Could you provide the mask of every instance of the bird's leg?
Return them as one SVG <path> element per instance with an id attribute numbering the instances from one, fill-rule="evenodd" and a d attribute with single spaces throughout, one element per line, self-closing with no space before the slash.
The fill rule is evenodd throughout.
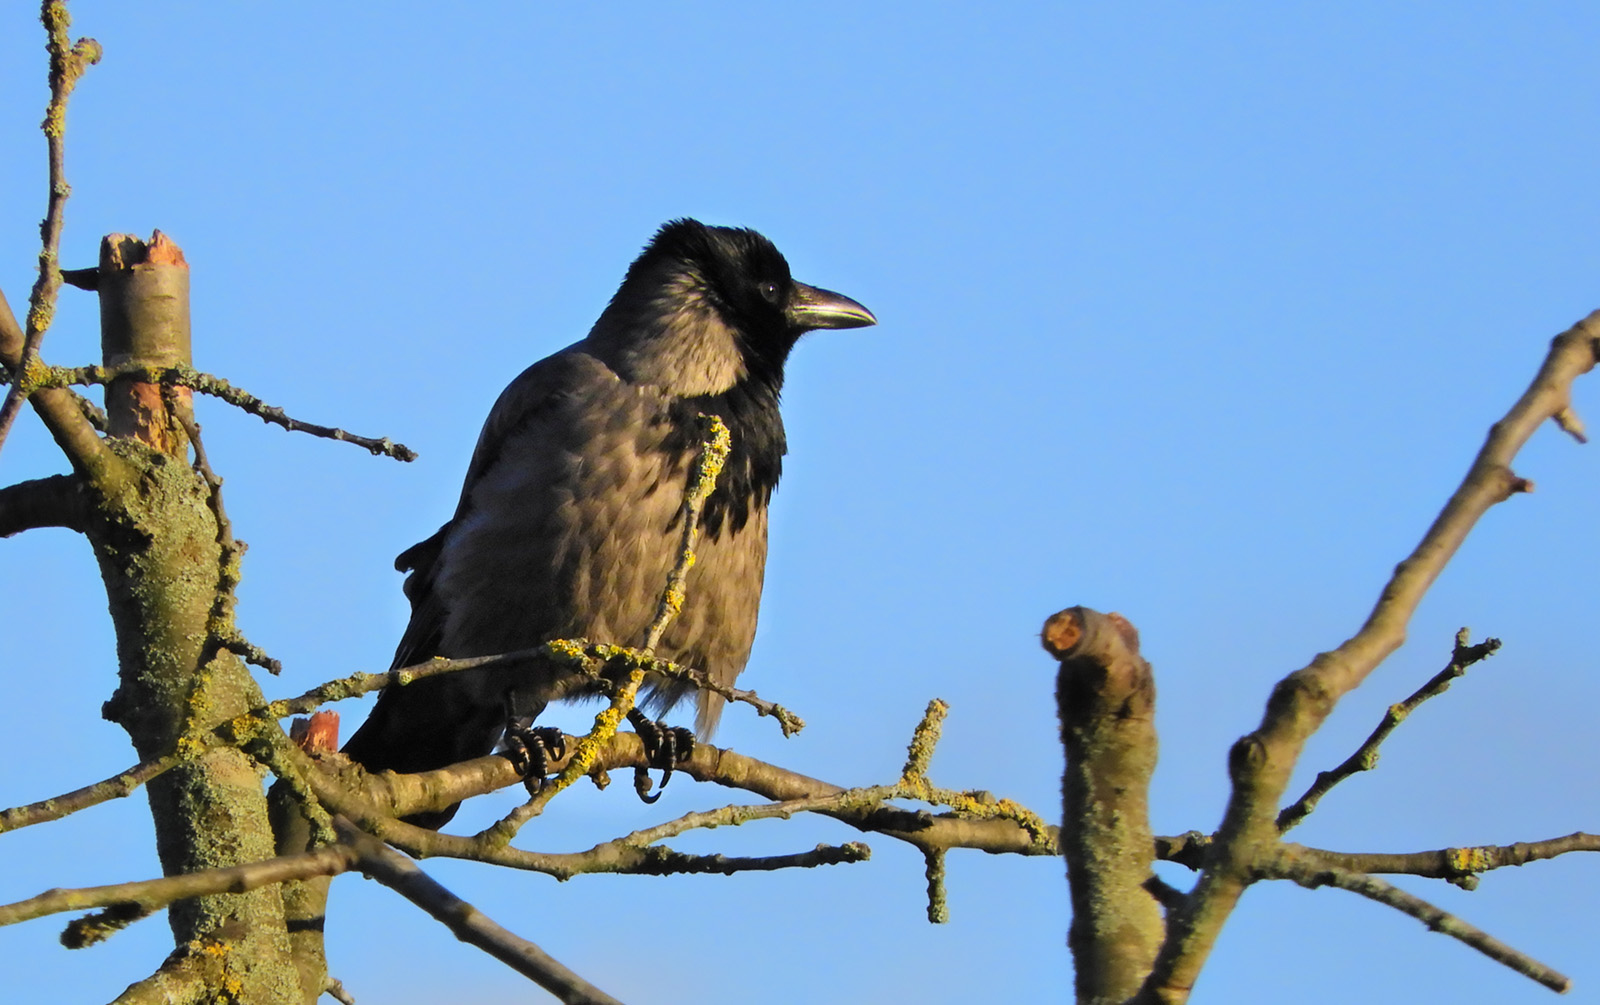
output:
<path id="1" fill-rule="evenodd" d="M 661 768 L 663 773 L 659 789 L 654 794 L 650 793 L 652 782 L 645 767 L 635 768 L 635 790 L 645 803 L 655 803 L 670 779 L 677 764 L 685 762 L 691 757 L 696 742 L 693 732 L 683 727 L 669 727 L 662 721 L 649 719 L 638 707 L 628 711 L 628 719 L 640 738 L 651 766 Z"/>
<path id="2" fill-rule="evenodd" d="M 513 716 L 509 719 L 504 736 L 505 753 L 521 776 L 530 795 L 536 795 L 543 790 L 551 761 L 564 757 L 566 752 L 565 737 L 560 729 L 553 727 L 537 727 L 529 725 L 525 718 Z"/>

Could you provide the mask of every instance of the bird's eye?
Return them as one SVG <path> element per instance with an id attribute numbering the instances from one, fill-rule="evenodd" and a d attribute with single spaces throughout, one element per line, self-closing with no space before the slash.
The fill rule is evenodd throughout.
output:
<path id="1" fill-rule="evenodd" d="M 760 282 L 758 288 L 761 294 L 769 303 L 776 304 L 779 302 L 781 289 L 778 283 L 770 281 Z"/>

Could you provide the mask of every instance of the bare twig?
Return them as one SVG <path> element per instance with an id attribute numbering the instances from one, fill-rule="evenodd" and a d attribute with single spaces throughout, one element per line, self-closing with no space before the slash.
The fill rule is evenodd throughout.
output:
<path id="1" fill-rule="evenodd" d="M 222 481 L 210 464 L 201 437 L 202 428 L 194 417 L 191 399 L 177 394 L 173 385 L 162 384 L 163 393 L 169 412 L 181 426 L 193 451 L 193 468 L 208 487 L 208 502 L 217 526 L 216 540 L 219 546 L 218 580 L 207 628 L 212 644 L 276 675 L 282 672 L 282 663 L 243 637 L 235 622 L 236 591 L 241 579 L 240 562 L 246 547 L 235 539 L 222 497 Z"/>
<path id="2" fill-rule="evenodd" d="M 1302 861 L 1363 873 L 1413 876 L 1445 880 L 1468 889 L 1474 888 L 1479 874 L 1506 867 L 1519 866 L 1577 852 L 1600 852 L 1600 835 L 1576 832 L 1562 837 L 1503 845 L 1468 846 L 1404 853 L 1344 852 L 1286 843 L 1282 846 Z M 1156 858 L 1199 870 L 1213 839 L 1195 830 L 1182 835 L 1156 837 L 1155 843 Z"/>
<path id="3" fill-rule="evenodd" d="M 1447 666 L 1405 700 L 1389 707 L 1380 723 L 1352 755 L 1331 771 L 1320 772 L 1312 785 L 1300 799 L 1279 814 L 1277 822 L 1280 832 L 1285 832 L 1298 824 L 1313 811 L 1322 797 L 1339 783 L 1357 773 L 1373 769 L 1378 761 L 1378 748 L 1397 727 L 1423 702 L 1446 691 L 1454 679 L 1464 674 L 1467 668 L 1493 654 L 1501 645 L 1500 639 L 1490 638 L 1476 645 L 1469 645 L 1469 631 L 1464 626 L 1457 634 L 1451 658 Z"/>
<path id="4" fill-rule="evenodd" d="M 49 80 L 51 94 L 42 128 L 47 140 L 49 168 L 49 193 L 46 216 L 41 226 L 42 247 L 39 256 L 39 274 L 30 296 L 25 339 L 20 357 L 13 369 L 13 382 L 0 409 L 0 447 L 4 443 L 39 366 L 39 350 L 45 333 L 51 324 L 61 281 L 59 271 L 59 248 L 64 219 L 64 206 L 71 192 L 64 173 L 64 140 L 67 103 L 73 88 L 89 66 L 98 62 L 102 54 L 101 46 L 92 39 L 80 39 L 73 45 L 68 31 L 71 23 L 64 0 L 43 0 L 40 16 L 48 34 L 47 49 L 50 57 Z"/>
<path id="5" fill-rule="evenodd" d="M 187 742 L 182 750 L 140 763 L 104 781 L 49 799 L 0 811 L 0 833 L 59 818 L 115 798 L 125 797 L 150 780 L 217 745 L 238 744 L 255 737 L 268 723 L 290 716 L 310 713 L 324 704 L 439 675 L 494 666 L 504 666 L 535 659 L 557 659 L 579 667 L 588 666 L 595 674 L 617 647 L 592 646 L 580 641 L 558 640 L 539 647 L 490 656 L 453 660 L 434 660 L 381 673 L 359 673 L 319 685 L 294 698 L 276 700 L 220 724 Z"/>
<path id="6" fill-rule="evenodd" d="M 1475 887 L 1478 875 L 1501 868 L 1516 867 L 1577 852 L 1600 852 L 1600 835 L 1576 832 L 1566 836 L 1538 841 L 1509 844 L 1456 847 L 1409 853 L 1349 853 L 1287 845 L 1311 861 L 1362 873 L 1408 875 L 1445 880 L 1468 889 Z"/>
<path id="7" fill-rule="evenodd" d="M 357 856 L 347 846 L 330 846 L 299 854 L 276 858 L 265 861 L 141 881 L 78 889 L 55 889 L 26 900 L 0 906 L 0 927 L 56 913 L 128 904 L 138 906 L 146 915 L 182 899 L 220 893 L 240 893 L 287 880 L 337 874 L 350 868 Z"/>
<path id="8" fill-rule="evenodd" d="M 147 761 L 107 779 L 56 797 L 0 811 L 0 833 L 54 820 L 112 799 L 126 797 L 153 778 L 176 766 L 182 759 L 175 755 Z"/>
<path id="9" fill-rule="evenodd" d="M 1381 879 L 1326 864 L 1306 865 L 1292 862 L 1287 848 L 1273 872 L 1310 889 L 1322 886 L 1331 886 L 1353 892 L 1400 911 L 1420 921 L 1430 929 L 1450 936 L 1506 966 L 1557 992 L 1566 992 L 1572 986 L 1569 978 L 1430 903 Z"/>
<path id="10" fill-rule="evenodd" d="M 114 367 L 96 365 L 72 368 L 60 367 L 38 367 L 32 387 L 47 388 L 107 384 L 120 377 L 137 376 L 148 382 L 171 386 L 182 386 L 222 400 L 271 424 L 275 424 L 286 430 L 356 444 L 373 453 L 408 462 L 419 456 L 412 449 L 387 438 L 376 439 L 357 435 L 335 427 L 329 427 L 292 418 L 282 408 L 269 405 L 250 393 L 235 387 L 226 380 L 186 366 L 157 367 L 130 364 Z"/>
<path id="11" fill-rule="evenodd" d="M 929 849 L 924 852 L 925 858 L 925 876 L 927 884 L 927 917 L 931 924 L 943 924 L 949 922 L 949 914 L 946 885 L 945 849 Z"/>

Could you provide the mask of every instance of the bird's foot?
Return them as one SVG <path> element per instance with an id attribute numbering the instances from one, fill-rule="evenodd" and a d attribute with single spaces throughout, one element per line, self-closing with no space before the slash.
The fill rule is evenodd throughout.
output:
<path id="1" fill-rule="evenodd" d="M 628 719 L 640 738 L 651 766 L 664 770 L 660 785 L 655 794 L 651 793 L 652 783 L 646 767 L 635 768 L 635 791 L 645 803 L 655 803 L 670 779 L 676 766 L 689 760 L 695 747 L 695 737 L 691 731 L 682 727 L 669 727 L 659 720 L 652 720 L 635 707 L 628 714 Z"/>
<path id="2" fill-rule="evenodd" d="M 550 761 L 564 758 L 566 751 L 565 735 L 556 727 L 530 727 L 514 721 L 507 728 L 505 734 L 505 752 L 522 778 L 530 795 L 538 795 L 545 787 Z"/>

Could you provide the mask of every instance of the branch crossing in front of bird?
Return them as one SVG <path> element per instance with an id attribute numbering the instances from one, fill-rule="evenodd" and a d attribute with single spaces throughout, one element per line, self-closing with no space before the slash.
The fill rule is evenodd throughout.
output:
<path id="1" fill-rule="evenodd" d="M 731 434 L 720 416 L 701 414 L 703 442 L 684 497 L 681 512 L 683 531 L 677 560 L 665 584 L 655 618 L 647 630 L 638 659 L 629 660 L 627 674 L 614 685 L 608 705 L 598 713 L 588 734 L 578 743 L 570 760 L 559 774 L 521 806 L 487 830 L 507 842 L 526 821 L 539 814 L 552 797 L 590 772 L 602 746 L 610 740 L 635 704 L 638 689 L 642 686 L 655 649 L 670 623 L 682 609 L 688 572 L 692 567 L 701 514 L 731 451 Z"/>

